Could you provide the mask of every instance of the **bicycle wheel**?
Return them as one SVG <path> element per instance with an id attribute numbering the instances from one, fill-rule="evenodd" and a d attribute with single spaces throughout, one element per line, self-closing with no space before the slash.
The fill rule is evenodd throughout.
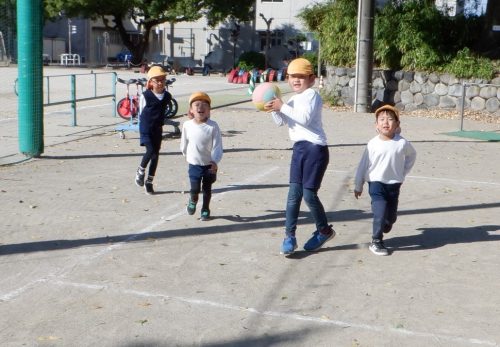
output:
<path id="1" fill-rule="evenodd" d="M 125 119 L 126 120 L 130 120 L 131 114 L 130 100 L 127 98 L 122 98 L 117 104 L 117 112 L 121 118 Z"/>
<path id="2" fill-rule="evenodd" d="M 165 118 L 171 118 L 175 116 L 177 114 L 178 110 L 178 104 L 176 100 L 175 99 L 171 99 L 171 101 L 167 106 L 165 112 Z"/>

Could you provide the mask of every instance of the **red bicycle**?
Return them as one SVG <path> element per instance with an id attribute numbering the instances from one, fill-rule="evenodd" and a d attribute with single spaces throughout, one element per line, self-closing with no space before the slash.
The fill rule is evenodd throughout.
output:
<path id="1" fill-rule="evenodd" d="M 129 120 L 133 120 L 138 118 L 139 112 L 139 102 L 146 80 L 144 79 L 134 79 L 124 80 L 120 78 L 117 78 L 117 82 L 124 84 L 126 84 L 126 96 L 117 102 L 117 112 L 122 119 Z M 136 91 L 135 95 L 130 95 L 130 85 L 136 84 Z"/>
<path id="2" fill-rule="evenodd" d="M 126 84 L 127 89 L 126 96 L 118 101 L 117 106 L 117 111 L 120 117 L 126 120 L 134 119 L 138 117 L 139 113 L 139 107 L 140 97 L 147 82 L 146 78 L 124 80 L 117 77 L 117 82 L 124 84 Z M 177 114 L 178 110 L 178 103 L 172 96 L 171 100 L 167 106 L 165 112 L 165 121 L 170 118 L 172 118 Z M 177 80 L 175 78 L 171 78 L 166 80 L 165 88 L 168 92 L 169 87 Z M 130 85 L 136 84 L 136 94 L 132 96 L 130 93 Z"/>

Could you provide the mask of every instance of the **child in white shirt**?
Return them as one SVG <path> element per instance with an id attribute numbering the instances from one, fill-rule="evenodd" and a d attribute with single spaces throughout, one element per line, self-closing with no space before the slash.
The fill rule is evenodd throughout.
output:
<path id="1" fill-rule="evenodd" d="M 282 244 L 281 253 L 287 255 L 292 254 L 297 247 L 296 231 L 301 202 L 304 199 L 316 224 L 316 229 L 303 247 L 307 251 L 316 251 L 335 236 L 335 232 L 328 222 L 324 208 L 318 196 L 320 187 L 329 162 L 329 153 L 326 136 L 322 124 L 322 102 L 321 97 L 312 87 L 315 82 L 315 77 L 312 64 L 305 58 L 297 58 L 288 65 L 288 83 L 295 93 L 286 104 L 281 99 L 277 98 L 265 104 L 265 109 L 272 112 L 272 116 L 275 123 L 280 126 L 287 125 L 289 130 L 289 137 L 294 143 L 290 171 L 289 188 L 286 206 L 285 237 Z"/>
<path id="2" fill-rule="evenodd" d="M 376 127 L 378 134 L 368 142 L 356 172 L 354 194 L 357 200 L 362 193 L 364 181 L 368 181 L 373 217 L 372 241 L 369 248 L 375 255 L 387 255 L 390 254 L 383 241 L 384 233 L 388 233 L 397 219 L 398 200 L 401 186 L 406 176 L 414 165 L 416 158 L 416 152 L 411 143 L 402 137 L 398 132 L 400 124 L 399 117 L 399 112 L 394 106 L 386 105 L 376 110 Z"/>
<path id="3" fill-rule="evenodd" d="M 223 152 L 221 132 L 217 123 L 210 119 L 211 99 L 206 93 L 200 92 L 196 92 L 190 95 L 188 116 L 190 120 L 183 123 L 180 147 L 181 151 L 189 165 L 188 172 L 191 186 L 190 193 L 190 198 L 188 202 L 187 209 L 188 215 L 194 215 L 200 191 L 203 191 L 203 201 L 201 211 L 201 220 L 206 221 L 210 219 L 210 211 L 209 207 L 211 198 L 212 189 L 212 185 L 216 180 L 216 175 L 218 168 L 218 164 L 222 158 Z"/>

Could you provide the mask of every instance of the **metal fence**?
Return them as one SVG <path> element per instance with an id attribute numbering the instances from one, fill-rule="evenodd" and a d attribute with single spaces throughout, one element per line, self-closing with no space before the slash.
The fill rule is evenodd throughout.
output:
<path id="1" fill-rule="evenodd" d="M 64 104 L 70 104 L 72 117 L 71 123 L 72 127 L 77 125 L 77 102 L 81 102 L 105 98 L 112 98 L 113 116 L 117 117 L 116 110 L 116 88 L 117 76 L 116 72 L 102 72 L 100 73 L 92 72 L 90 73 L 43 76 L 44 103 L 43 106 L 46 107 Z M 17 85 L 17 78 L 14 84 L 14 92 L 18 96 Z M 108 84 L 103 81 L 105 78 L 109 79 Z"/>

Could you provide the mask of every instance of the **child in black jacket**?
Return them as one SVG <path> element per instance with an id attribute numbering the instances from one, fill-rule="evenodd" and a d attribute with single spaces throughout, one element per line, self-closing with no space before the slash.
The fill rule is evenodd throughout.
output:
<path id="1" fill-rule="evenodd" d="M 147 194 L 154 195 L 153 182 L 159 159 L 159 154 L 161 146 L 165 111 L 167 106 L 171 99 L 170 93 L 165 89 L 166 77 L 166 73 L 160 66 L 152 66 L 147 73 L 148 81 L 146 85 L 146 90 L 141 97 L 140 105 L 142 111 L 139 118 L 140 145 L 146 147 L 146 151 L 136 172 L 135 183 L 139 186 L 144 186 Z M 145 171 L 149 163 L 149 167 L 147 179 L 145 181 Z"/>

